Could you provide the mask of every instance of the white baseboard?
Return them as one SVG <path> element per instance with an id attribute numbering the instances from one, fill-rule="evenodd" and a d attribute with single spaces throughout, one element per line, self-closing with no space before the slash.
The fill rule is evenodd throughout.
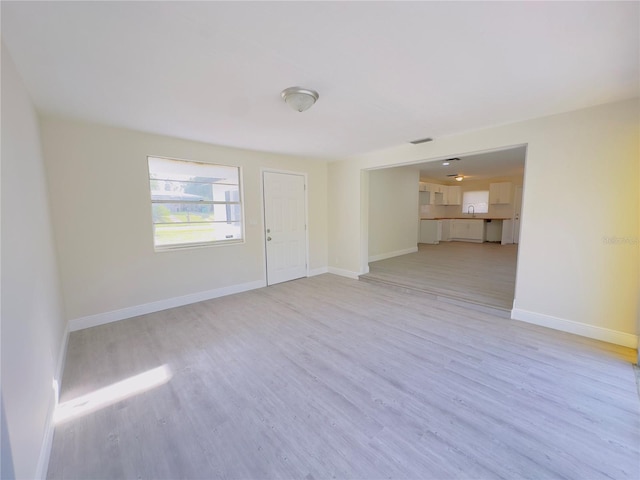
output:
<path id="1" fill-rule="evenodd" d="M 57 387 L 55 396 L 57 405 L 59 396 L 59 385 L 60 385 L 66 362 L 67 349 L 70 332 L 69 323 L 68 321 L 65 330 L 63 340 L 58 355 L 58 359 L 56 369 L 56 375 L 55 379 L 57 382 Z"/>
<path id="2" fill-rule="evenodd" d="M 578 335 L 611 343 L 631 348 L 638 348 L 638 336 L 636 335 L 596 326 L 586 324 L 539 313 L 529 311 L 518 308 L 513 308 L 511 315 L 512 319 L 550 328 Z"/>
<path id="3" fill-rule="evenodd" d="M 382 260 L 416 252 L 418 251 L 418 246 L 417 246 L 406 249 L 394 251 L 376 255 L 369 256 L 368 261 L 371 262 Z"/>
<path id="4" fill-rule="evenodd" d="M 40 453 L 37 464 L 35 478 L 39 480 L 46 479 L 52 446 L 54 431 L 53 417 L 59 401 L 59 389 L 66 360 L 67 347 L 70 332 L 68 323 L 64 332 L 63 337 L 58 354 L 56 365 L 55 377 L 53 380 L 52 393 L 45 423 L 45 428 Z"/>
<path id="5" fill-rule="evenodd" d="M 206 291 L 134 306 L 112 311 L 91 315 L 70 320 L 69 325 L 70 331 L 75 331 L 96 326 L 168 309 L 212 299 L 224 296 L 265 287 L 267 283 L 263 280 L 234 285 Z"/>
<path id="6" fill-rule="evenodd" d="M 329 271 L 328 267 L 324 266 L 326 267 L 322 267 L 314 269 L 309 270 L 308 275 L 308 277 L 311 277 L 323 274 L 330 272 Z"/>
<path id="7" fill-rule="evenodd" d="M 357 272 L 355 272 L 343 269 L 332 267 L 328 267 L 328 273 L 329 273 L 345 277 L 352 279 L 358 279 L 359 275 Z"/>
<path id="8" fill-rule="evenodd" d="M 36 468 L 35 479 L 40 480 L 46 479 L 52 446 L 54 433 L 53 417 L 57 403 L 53 395 L 52 395 L 47 415 L 44 433 L 38 462 Z"/>

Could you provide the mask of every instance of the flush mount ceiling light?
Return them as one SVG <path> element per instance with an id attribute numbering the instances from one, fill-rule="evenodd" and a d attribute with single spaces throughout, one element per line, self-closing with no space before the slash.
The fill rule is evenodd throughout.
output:
<path id="1" fill-rule="evenodd" d="M 295 86 L 287 88 L 281 92 L 281 95 L 284 100 L 290 107 L 299 112 L 302 112 L 310 108 L 318 99 L 319 95 L 316 91 Z"/>
<path id="2" fill-rule="evenodd" d="M 464 177 L 461 175 L 457 175 L 455 178 L 456 181 L 462 181 Z"/>

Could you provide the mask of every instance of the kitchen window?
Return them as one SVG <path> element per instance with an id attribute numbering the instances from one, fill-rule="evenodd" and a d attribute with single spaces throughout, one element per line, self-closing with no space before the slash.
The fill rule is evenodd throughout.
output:
<path id="1" fill-rule="evenodd" d="M 241 173 L 239 167 L 180 160 L 149 156 L 148 163 L 154 246 L 157 251 L 189 247 L 242 242 L 243 238 L 243 226 L 241 192 Z"/>
<path id="2" fill-rule="evenodd" d="M 489 201 L 489 191 L 467 191 L 463 192 L 462 213 L 470 213 L 474 214 L 483 213 L 488 213 Z"/>

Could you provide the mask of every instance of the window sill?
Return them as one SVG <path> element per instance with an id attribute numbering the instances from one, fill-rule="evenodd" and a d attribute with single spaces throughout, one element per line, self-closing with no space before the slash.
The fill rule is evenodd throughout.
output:
<path id="1" fill-rule="evenodd" d="M 174 251 L 178 251 L 195 249 L 199 249 L 211 247 L 218 247 L 242 244 L 246 243 L 244 238 L 240 239 L 225 240 L 212 242 L 196 243 L 182 244 L 178 244 L 162 246 L 154 246 L 154 253 L 162 253 Z"/>

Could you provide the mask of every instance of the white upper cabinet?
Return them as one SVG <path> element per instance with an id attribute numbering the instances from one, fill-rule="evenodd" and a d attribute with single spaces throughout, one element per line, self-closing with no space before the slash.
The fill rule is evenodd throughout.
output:
<path id="1" fill-rule="evenodd" d="M 436 204 L 441 205 L 461 205 L 461 187 L 456 185 L 457 186 L 451 186 L 439 185 L 441 191 L 439 195 L 436 196 L 435 200 Z"/>
<path id="2" fill-rule="evenodd" d="M 429 191 L 421 191 L 423 190 L 419 191 L 419 205 L 431 205 L 432 203 L 431 198 L 432 196 Z"/>
<path id="3" fill-rule="evenodd" d="M 425 182 L 420 182 L 420 186 L 419 190 L 422 191 L 428 191 L 433 194 L 434 193 L 443 193 L 444 191 L 445 186 L 443 185 L 436 184 Z"/>
<path id="4" fill-rule="evenodd" d="M 425 182 L 419 182 L 420 202 L 421 205 L 448 205 L 447 198 L 448 186 Z"/>
<path id="5" fill-rule="evenodd" d="M 489 190 L 489 204 L 508 204 L 511 202 L 511 198 L 512 182 L 499 182 L 497 183 L 491 183 Z"/>
<path id="6" fill-rule="evenodd" d="M 421 192 L 421 197 L 420 204 L 423 205 L 427 204 L 436 205 L 461 205 L 462 199 L 461 187 L 457 185 L 451 186 L 437 184 L 425 182 L 419 182 L 419 192 Z"/>
<path id="7" fill-rule="evenodd" d="M 444 194 L 445 198 L 445 205 L 461 205 L 462 194 L 461 193 L 461 187 L 456 185 L 454 186 L 447 186 Z"/>

